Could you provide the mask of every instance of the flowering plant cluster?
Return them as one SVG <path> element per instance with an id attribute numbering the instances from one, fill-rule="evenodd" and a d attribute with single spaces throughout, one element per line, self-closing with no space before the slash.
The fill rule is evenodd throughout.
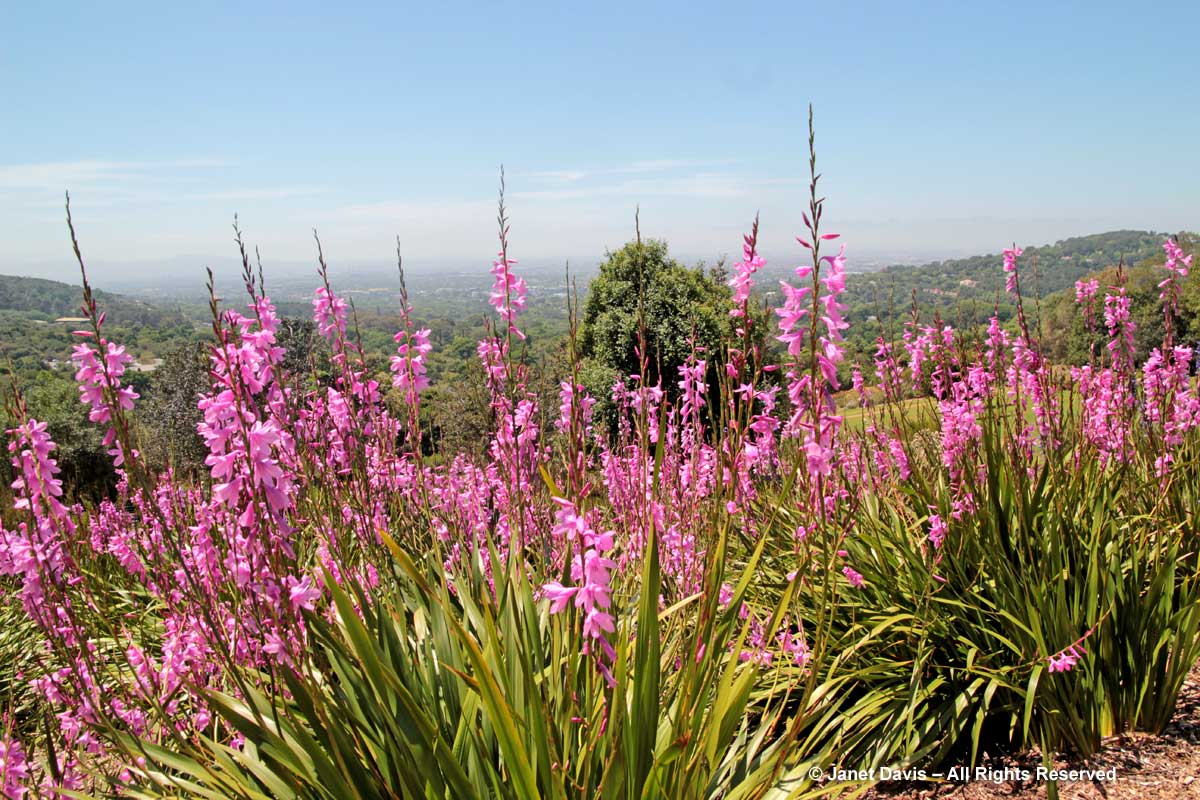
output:
<path id="1" fill-rule="evenodd" d="M 1097 597 L 1138 598 L 1171 591 L 1155 608 L 1191 609 L 1182 556 L 1200 412 L 1190 350 L 1172 339 L 1191 256 L 1169 240 L 1161 289 L 1167 339 L 1139 366 L 1127 288 L 1084 279 L 1074 289 L 1090 331 L 1108 340 L 1088 364 L 1056 369 L 1045 357 L 1020 305 L 1020 247 L 1004 249 L 1002 269 L 1019 314 L 1008 327 L 995 314 L 979 332 L 913 318 L 896 341 L 878 340 L 871 386 L 862 365 L 846 363 L 847 246 L 823 228 L 814 153 L 796 283 L 781 281 L 773 350 L 754 341 L 759 219 L 745 237 L 728 304 L 738 336 L 718 353 L 694 348 L 675 374 L 652 380 L 644 330 L 638 336 L 639 373 L 620 376 L 609 392 L 615 419 L 603 422 L 577 368 L 558 382 L 558 409 L 538 407 L 518 325 L 529 291 L 511 256 L 501 184 L 499 256 L 492 266 L 494 323 L 478 346 L 492 415 L 484 457 L 424 457 L 420 410 L 433 344 L 403 289 L 390 377 L 405 406 L 399 417 L 347 328 L 352 306 L 330 286 L 323 252 L 311 316 L 331 352 L 332 374 L 318 386 L 286 372 L 278 311 L 241 247 L 246 297 L 239 306 L 213 298 L 208 390 L 198 400 L 208 476 L 197 484 L 149 468 L 137 448 L 137 394 L 121 382 L 130 355 L 108 339 L 84 272 L 85 342 L 74 349 L 80 397 L 120 473 L 116 494 L 93 508 L 67 505 L 49 430 L 14 396 L 8 447 L 14 473 L 12 510 L 0 532 L 0 566 L 38 632 L 39 671 L 27 680 L 57 724 L 36 749 L 8 719 L 0 736 L 0 787 L 8 798 L 89 787 L 120 794 L 178 785 L 224 786 L 247 763 L 246 797 L 303 786 L 302 770 L 331 748 L 313 785 L 342 775 L 437 796 L 471 796 L 512 784 L 516 796 L 596 796 L 604 785 L 674 787 L 796 780 L 810 760 L 834 758 L 816 742 L 860 740 L 851 703 L 882 709 L 873 729 L 897 757 L 913 744 L 899 741 L 912 675 L 929 670 L 929 729 L 948 743 L 996 708 L 1026 719 L 1024 730 L 1085 747 L 1097 731 L 1060 732 L 1074 677 L 1100 675 L 1124 623 L 1113 607 L 1067 599 L 1075 585 L 1098 585 Z M 1200 636 L 1182 612 L 1155 624 L 1172 635 L 1162 658 L 1190 667 Z M 1160 716 L 1172 693 L 1139 683 L 1132 724 Z M 375 758 L 382 741 L 428 741 L 391 759 Z M 974 644 L 964 624 L 1012 627 Z M 211 757 L 192 773 L 170 752 Z M 1067 497 L 1093 500 L 1084 526 Z M 1123 535 L 1152 521 L 1173 534 Z M 980 673 L 1004 676 L 983 692 Z M 278 755 L 296 742 L 304 757 Z M 386 714 L 363 711 L 375 697 Z"/>

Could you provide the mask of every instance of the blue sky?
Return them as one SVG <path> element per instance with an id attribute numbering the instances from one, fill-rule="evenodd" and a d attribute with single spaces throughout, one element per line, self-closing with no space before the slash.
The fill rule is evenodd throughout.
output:
<path id="1" fill-rule="evenodd" d="M 61 204 L 69 188 L 85 252 L 104 276 L 230 266 L 230 222 L 235 211 L 269 267 L 290 269 L 312 264 L 311 228 L 317 227 L 335 265 L 387 264 L 398 233 L 412 265 L 431 267 L 487 265 L 494 248 L 494 196 L 501 162 L 508 173 L 514 254 L 531 262 L 591 262 L 631 237 L 634 206 L 640 204 L 644 234 L 666 237 L 675 253 L 691 258 L 739 252 L 739 234 L 760 209 L 768 258 L 793 260 L 805 188 L 807 103 L 814 103 L 829 225 L 846 234 L 850 256 L 954 255 L 1122 227 L 1174 230 L 1200 227 L 1200 80 L 1193 39 L 1200 20 L 1197 4 L 1037 3 L 763 3 L 739 10 L 733 3 L 473 4 L 156 4 L 88 4 L 67 10 L 26 2 L 6 8 L 0 62 L 0 272 L 55 275 L 70 263 Z"/>

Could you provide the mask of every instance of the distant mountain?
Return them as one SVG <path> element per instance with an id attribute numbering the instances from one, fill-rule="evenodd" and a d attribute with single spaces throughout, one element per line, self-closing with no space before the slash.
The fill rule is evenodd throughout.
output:
<path id="1" fill-rule="evenodd" d="M 13 311 L 51 318 L 79 316 L 82 297 L 82 287 L 45 279 L 5 275 L 0 275 L 0 311 Z M 164 308 L 117 294 L 95 291 L 97 302 L 113 323 L 159 327 L 179 324 L 184 320 L 177 310 Z"/>
<path id="2" fill-rule="evenodd" d="M 1003 293 L 1005 281 L 1000 252 L 915 266 L 892 266 L 875 273 L 850 275 L 847 281 L 848 294 L 856 303 L 872 303 L 874 296 L 885 302 L 890 292 L 898 306 L 907 307 L 914 291 L 919 305 L 936 307 L 953 307 L 964 301 L 994 302 L 998 292 Z M 1166 235 L 1148 231 L 1123 230 L 1066 239 L 1045 246 L 1025 247 L 1019 262 L 1022 293 L 1027 297 L 1048 295 L 1071 287 L 1080 278 L 1123 260 L 1128 266 L 1159 254 Z"/>

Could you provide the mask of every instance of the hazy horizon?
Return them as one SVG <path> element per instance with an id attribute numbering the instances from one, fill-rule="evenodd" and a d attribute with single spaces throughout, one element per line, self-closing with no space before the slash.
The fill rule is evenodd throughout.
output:
<path id="1" fill-rule="evenodd" d="M 218 289 L 224 294 L 241 286 L 241 262 L 235 255 L 205 262 L 179 257 L 173 269 L 127 270 L 115 276 L 102 265 L 88 264 L 89 275 L 95 288 L 151 299 L 176 300 L 206 294 L 207 268 L 212 268 Z M 389 263 L 329 264 L 330 279 L 337 288 L 349 294 L 367 291 L 394 291 L 398 289 L 395 260 Z M 488 263 L 468 263 L 457 260 L 438 263 L 416 263 L 406 260 L 405 269 L 411 287 L 428 292 L 439 277 L 455 278 L 454 286 L 463 287 L 462 280 L 481 288 L 489 283 Z M 592 258 L 575 258 L 564 261 L 536 260 L 523 262 L 520 267 L 536 293 L 540 293 L 564 278 L 567 267 L 572 278 L 587 282 L 594 276 L 602 260 L 602 255 Z M 916 266 L 968 257 L 991 255 L 999 258 L 999 248 L 985 249 L 973 252 L 861 254 L 847 267 L 851 273 L 877 271 L 887 267 Z M 276 294 L 305 296 L 320 284 L 315 260 L 310 264 L 263 264 L 268 283 Z M 38 275 L 16 272 L 0 266 L 0 274 L 49 279 L 73 285 L 79 285 L 78 267 L 72 259 L 53 274 Z M 768 259 L 766 280 L 791 268 L 802 259 Z M 690 257 L 672 252 L 672 257 L 688 265 L 706 264 L 712 267 L 723 254 Z M 1076 237 L 1064 236 L 1044 241 L 1029 241 L 1022 243 L 1028 248 L 1046 246 Z M 1114 233 L 1118 231 L 1094 231 L 1086 235 Z"/>

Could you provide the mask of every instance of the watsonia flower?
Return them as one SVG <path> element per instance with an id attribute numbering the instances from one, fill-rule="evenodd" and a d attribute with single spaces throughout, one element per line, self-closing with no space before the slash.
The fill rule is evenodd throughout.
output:
<path id="1" fill-rule="evenodd" d="M 615 633 L 614 619 L 609 610 L 612 606 L 611 571 L 618 566 L 608 555 L 614 548 L 614 531 L 597 532 L 585 514 L 580 514 L 573 502 L 560 498 L 553 498 L 558 507 L 553 533 L 572 549 L 570 569 L 572 585 L 566 586 L 555 580 L 542 585 L 543 595 L 550 600 L 550 611 L 555 614 L 563 612 L 572 601 L 583 615 L 582 632 L 585 638 L 598 645 L 611 661 L 615 654 L 605 635 Z"/>
<path id="2" fill-rule="evenodd" d="M 1016 295 L 1019 291 L 1019 281 L 1018 274 L 1017 259 L 1023 254 L 1023 250 L 1015 245 L 1011 248 L 1007 248 L 1003 250 L 1003 268 L 1006 275 L 1006 293 Z"/>

